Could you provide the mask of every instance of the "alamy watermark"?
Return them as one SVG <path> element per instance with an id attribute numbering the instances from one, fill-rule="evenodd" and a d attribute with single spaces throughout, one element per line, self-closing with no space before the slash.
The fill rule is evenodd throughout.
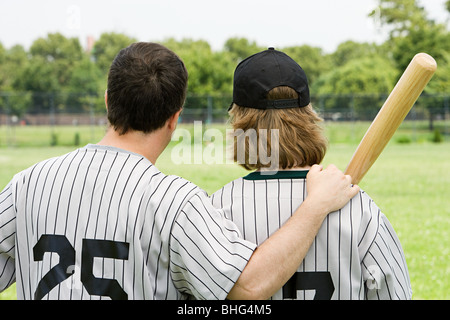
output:
<path id="1" fill-rule="evenodd" d="M 279 129 L 259 129 L 258 132 L 253 129 L 244 130 L 240 129 L 226 129 L 224 134 L 223 130 L 212 128 L 205 129 L 203 125 L 202 121 L 194 121 L 193 130 L 181 128 L 177 128 L 172 135 L 172 142 L 176 142 L 171 151 L 171 159 L 174 164 L 233 164 L 235 159 L 238 164 L 254 164 L 261 163 L 266 168 L 261 172 L 269 174 L 279 170 Z M 234 143 L 237 138 L 236 149 Z"/>

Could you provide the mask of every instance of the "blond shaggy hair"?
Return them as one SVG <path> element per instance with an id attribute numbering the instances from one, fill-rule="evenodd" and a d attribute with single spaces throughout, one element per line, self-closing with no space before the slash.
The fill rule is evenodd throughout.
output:
<path id="1" fill-rule="evenodd" d="M 230 122 L 235 132 L 234 145 L 234 161 L 248 170 L 258 170 L 264 168 L 268 168 L 270 164 L 263 162 L 258 155 L 256 161 L 252 160 L 252 153 L 257 149 L 265 149 L 267 155 L 278 151 L 279 169 L 288 169 L 298 167 L 310 166 L 321 163 L 326 153 L 328 142 L 319 123 L 323 120 L 313 109 L 311 104 L 301 108 L 271 109 L 265 110 L 246 108 L 234 104 L 229 112 Z M 272 89 L 268 94 L 267 99 L 273 100 L 298 98 L 298 94 L 289 87 L 283 86 Z M 274 136 L 268 133 L 261 137 L 261 132 L 274 130 L 278 130 L 277 141 L 272 141 Z M 246 134 L 250 130 L 256 133 L 257 142 L 252 142 Z M 245 161 L 238 159 L 239 148 L 244 148 Z M 256 152 L 254 154 L 261 154 Z"/>

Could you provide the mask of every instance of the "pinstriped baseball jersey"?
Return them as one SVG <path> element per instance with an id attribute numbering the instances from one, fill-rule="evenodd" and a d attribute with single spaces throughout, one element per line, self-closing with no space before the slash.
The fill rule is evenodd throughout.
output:
<path id="1" fill-rule="evenodd" d="M 347 205 L 340 210 L 329 214 L 324 221 L 304 260 L 292 278 L 271 298 L 276 299 L 411 299 L 411 290 L 408 271 L 400 242 L 390 223 L 373 201 L 364 191 L 360 191 Z M 286 170 L 270 175 L 253 172 L 245 177 L 234 180 L 212 195 L 213 203 L 216 207 L 223 209 L 226 217 L 234 221 L 247 240 L 260 244 L 282 225 L 291 215 L 306 197 L 306 171 Z"/>
<path id="2" fill-rule="evenodd" d="M 193 184 L 179 177 L 165 175 L 142 156 L 111 147 L 89 145 L 67 154 L 41 162 L 16 175 L 0 194 L 0 291 L 16 281 L 17 299 L 184 299 L 188 298 L 207 299 L 224 299 L 245 266 L 256 245 L 242 239 L 236 226 L 229 221 L 223 221 L 223 213 L 213 207 L 205 192 Z"/>

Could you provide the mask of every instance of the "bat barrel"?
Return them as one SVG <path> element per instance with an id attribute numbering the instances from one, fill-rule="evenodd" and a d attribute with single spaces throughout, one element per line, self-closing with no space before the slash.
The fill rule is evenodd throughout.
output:
<path id="1" fill-rule="evenodd" d="M 360 143 L 346 169 L 346 174 L 352 175 L 352 181 L 355 185 L 361 180 L 381 153 L 416 101 L 426 86 L 433 75 L 437 67 L 436 61 L 429 55 L 425 53 L 418 53 L 414 57 L 406 69 L 383 105 Z"/>

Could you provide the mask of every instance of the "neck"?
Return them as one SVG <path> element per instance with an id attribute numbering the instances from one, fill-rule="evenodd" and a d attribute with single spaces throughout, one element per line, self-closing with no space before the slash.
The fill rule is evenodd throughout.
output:
<path id="1" fill-rule="evenodd" d="M 111 146 L 139 154 L 145 157 L 153 164 L 155 164 L 158 158 L 165 148 L 170 140 L 169 136 L 169 140 L 162 129 L 148 134 L 138 131 L 130 131 L 122 135 L 121 135 L 111 127 L 110 127 L 105 135 L 100 142 L 96 143 L 99 145 Z"/>
<path id="2" fill-rule="evenodd" d="M 261 168 L 255 171 L 257 171 L 291 171 L 308 170 L 312 169 L 311 168 L 311 166 L 302 166 L 304 167 L 299 166 L 295 166 L 291 168 L 281 169 L 283 168 L 278 168 L 275 170 L 272 168 Z"/>

